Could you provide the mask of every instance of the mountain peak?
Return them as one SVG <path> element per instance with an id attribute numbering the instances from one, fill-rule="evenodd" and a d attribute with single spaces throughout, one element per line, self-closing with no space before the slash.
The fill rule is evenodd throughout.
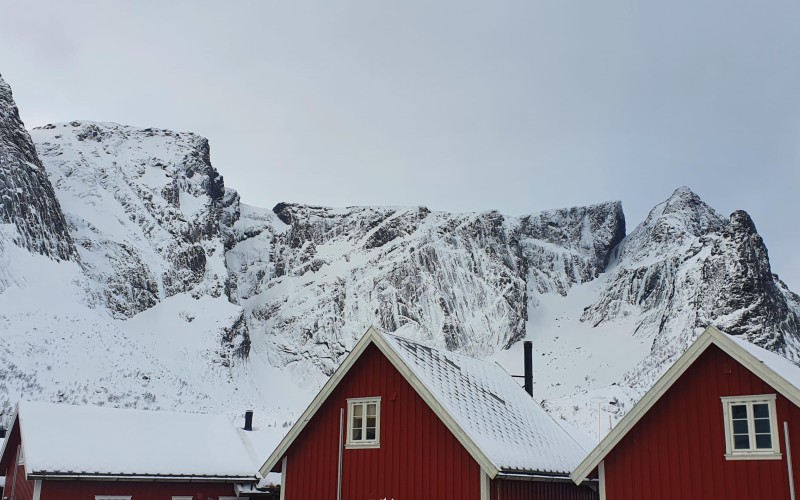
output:
<path id="1" fill-rule="evenodd" d="M 730 230 L 737 233 L 741 233 L 749 236 L 757 234 L 757 230 L 754 222 L 748 213 L 743 210 L 737 210 L 730 215 Z"/>
<path id="2" fill-rule="evenodd" d="M 681 246 L 688 241 L 705 234 L 723 229 L 727 221 L 688 187 L 678 187 L 668 199 L 654 207 L 643 222 L 638 225 L 624 240 L 620 248 L 620 256 L 628 257 L 634 262 L 649 258 L 654 252 L 665 255 L 671 252 L 667 247 Z M 653 241 L 659 243 L 657 247 L 652 246 Z"/>

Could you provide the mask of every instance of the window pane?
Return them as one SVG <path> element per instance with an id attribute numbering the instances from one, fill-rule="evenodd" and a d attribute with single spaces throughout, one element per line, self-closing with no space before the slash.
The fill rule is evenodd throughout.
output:
<path id="1" fill-rule="evenodd" d="M 353 412 L 354 416 L 358 416 L 359 417 L 363 415 L 363 405 L 359 404 L 357 404 L 353 406 Z"/>
<path id="2" fill-rule="evenodd" d="M 354 417 L 352 427 L 355 428 L 361 428 L 363 425 L 363 418 L 361 417 Z"/>
<path id="3" fill-rule="evenodd" d="M 731 414 L 733 419 L 740 419 L 747 418 L 747 409 L 746 405 L 731 405 Z"/>
<path id="4" fill-rule="evenodd" d="M 748 434 L 748 424 L 747 420 L 733 420 L 733 434 Z"/>
<path id="5" fill-rule="evenodd" d="M 352 440 L 354 441 L 358 441 L 362 440 L 362 430 L 359 426 L 359 428 L 353 428 L 352 435 Z"/>
<path id="6" fill-rule="evenodd" d="M 376 438 L 376 429 L 374 428 L 367 428 L 366 433 L 366 439 L 369 440 L 375 440 Z"/>
<path id="7" fill-rule="evenodd" d="M 771 432 L 770 427 L 770 419 L 756 419 L 754 422 L 755 432 L 760 434 L 765 433 L 769 434 Z"/>
<path id="8" fill-rule="evenodd" d="M 734 438 L 734 449 L 750 449 L 749 435 L 735 435 Z"/>
<path id="9" fill-rule="evenodd" d="M 765 402 L 761 404 L 754 404 L 753 406 L 754 418 L 769 418 L 769 406 Z"/>
<path id="10" fill-rule="evenodd" d="M 367 427 L 376 427 L 376 418 L 373 416 L 368 416 L 366 420 L 366 423 Z"/>
<path id="11" fill-rule="evenodd" d="M 772 447 L 771 434 L 756 435 L 756 449 L 771 449 Z"/>
<path id="12" fill-rule="evenodd" d="M 376 404 L 368 404 L 367 407 L 367 415 L 370 416 L 375 416 L 376 414 Z"/>

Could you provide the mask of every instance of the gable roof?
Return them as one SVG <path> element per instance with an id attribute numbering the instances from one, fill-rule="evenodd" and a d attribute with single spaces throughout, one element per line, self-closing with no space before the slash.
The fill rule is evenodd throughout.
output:
<path id="1" fill-rule="evenodd" d="M 668 390 L 699 356 L 712 344 L 716 346 L 774 388 L 798 407 L 800 406 L 800 367 L 782 356 L 750 343 L 743 339 L 730 336 L 710 325 L 655 384 L 580 464 L 571 475 L 572 480 L 579 484 L 592 472 L 605 457 Z"/>
<path id="2" fill-rule="evenodd" d="M 243 441 L 227 416 L 221 415 L 195 414 L 33 402 L 20 402 L 13 423 L 18 423 L 28 477 L 55 477 L 148 478 L 241 481 L 253 481 L 257 479 L 256 468 Z"/>
<path id="3" fill-rule="evenodd" d="M 368 345 L 375 344 L 492 479 L 500 472 L 566 476 L 580 461 L 587 452 L 515 382 L 501 367 L 496 364 L 429 347 L 394 335 L 382 334 L 371 327 L 364 335 L 276 449 L 261 468 L 262 475 L 273 469 L 285 454 L 289 447 Z"/>

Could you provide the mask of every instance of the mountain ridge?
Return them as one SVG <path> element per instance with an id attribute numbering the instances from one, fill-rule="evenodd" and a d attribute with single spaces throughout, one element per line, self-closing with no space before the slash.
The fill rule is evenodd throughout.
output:
<path id="1" fill-rule="evenodd" d="M 77 120 L 30 131 L 41 168 L 38 184 L 27 184 L 42 206 L 55 207 L 50 231 L 39 231 L 33 218 L 4 219 L 0 232 L 0 321 L 8 333 L 0 337 L 0 357 L 15 368 L 4 372 L 2 407 L 29 393 L 38 398 L 160 408 L 258 408 L 277 419 L 291 419 L 370 325 L 434 345 L 482 358 L 514 353 L 517 340 L 533 337 L 540 362 L 537 396 L 551 412 L 591 430 L 592 408 L 586 401 L 618 401 L 609 412 L 617 419 L 708 323 L 800 360 L 800 299 L 773 274 L 764 242 L 743 210 L 723 218 L 688 188 L 679 188 L 629 234 L 620 201 L 510 216 L 495 211 L 453 214 L 423 207 L 315 207 L 296 203 L 277 203 L 271 210 L 244 204 L 211 163 L 209 141 L 192 133 Z M 0 145 L 20 136 L 21 123 L 10 93 L 0 102 Z M 30 163 L 30 147 L 0 149 L 0 165 Z M 59 354 L 56 339 L 75 344 L 69 355 L 82 360 L 80 367 Z M 106 362 L 73 351 L 110 352 L 120 374 Z M 53 304 L 39 303 L 33 297 L 54 281 Z M 265 380 L 292 380 L 293 387 L 264 389 Z M 30 174 L 17 168 L 6 180 Z"/>

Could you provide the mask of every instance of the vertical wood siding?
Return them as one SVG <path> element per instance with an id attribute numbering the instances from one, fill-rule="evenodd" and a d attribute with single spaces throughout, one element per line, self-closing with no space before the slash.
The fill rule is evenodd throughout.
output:
<path id="1" fill-rule="evenodd" d="M 577 486 L 570 482 L 541 482 L 535 481 L 501 480 L 492 480 L 490 500 L 598 500 L 598 494 L 587 486 Z"/>
<path id="2" fill-rule="evenodd" d="M 381 396 L 380 449 L 345 449 L 343 458 L 343 481 L 342 496 L 343 500 L 414 499 L 423 500 L 427 499 L 480 500 L 480 468 L 454 436 L 374 344 L 370 345 L 300 434 L 287 452 L 285 495 L 287 500 L 336 500 L 339 424 L 339 410 L 347 407 L 346 400 L 350 398 Z"/>
<path id="3" fill-rule="evenodd" d="M 733 500 L 789 500 L 789 489 L 783 421 L 789 422 L 796 492 L 800 492 L 800 410 L 766 383 L 712 344 L 687 370 L 611 452 L 605 459 L 606 494 L 608 500 L 670 500 L 674 499 Z M 777 394 L 776 404 L 781 460 L 726 460 L 724 456 L 726 450 L 721 396 Z"/>
<path id="4" fill-rule="evenodd" d="M 123 481 L 116 482 L 108 481 L 68 481 L 42 480 L 41 500 L 93 500 L 96 495 L 131 495 L 133 500 L 169 500 L 173 496 L 190 496 L 197 500 L 217 499 L 221 496 L 235 496 L 233 485 L 224 483 L 201 483 L 145 482 Z"/>

